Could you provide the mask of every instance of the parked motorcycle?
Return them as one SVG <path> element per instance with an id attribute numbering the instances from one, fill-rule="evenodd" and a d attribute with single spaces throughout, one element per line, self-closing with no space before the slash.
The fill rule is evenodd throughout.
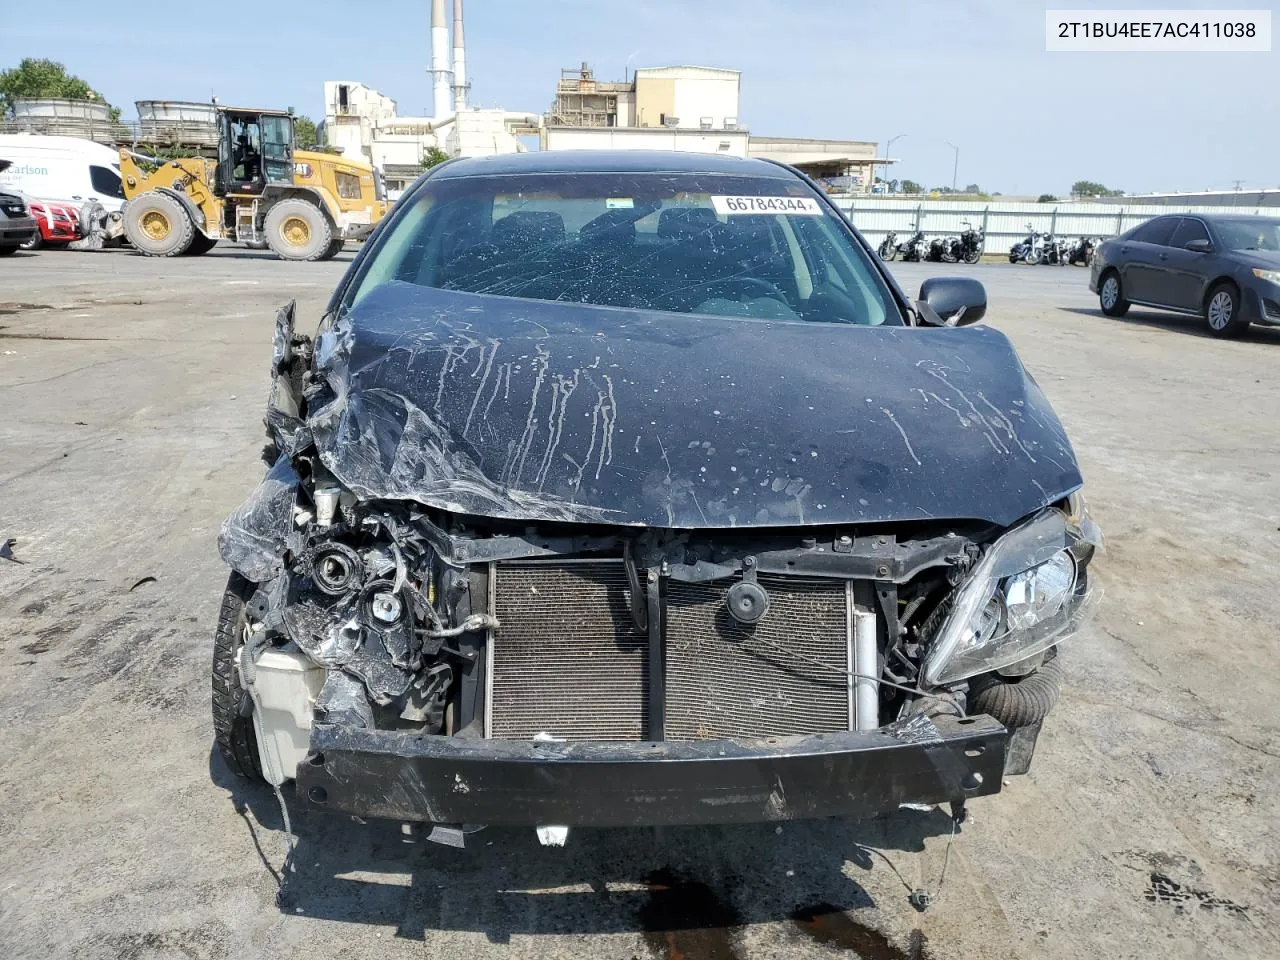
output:
<path id="1" fill-rule="evenodd" d="M 955 262 L 950 252 L 955 238 L 945 238 L 935 237 L 929 242 L 925 257 L 929 262 Z"/>
<path id="2" fill-rule="evenodd" d="M 1044 249 L 1044 236 L 1034 230 L 1033 224 L 1029 223 L 1026 226 L 1029 232 L 1027 238 L 1011 247 L 1009 254 L 1009 260 L 1010 264 L 1022 261 L 1034 265 L 1039 263 L 1042 257 Z"/>
<path id="3" fill-rule="evenodd" d="M 1040 254 L 1037 262 L 1047 265 L 1065 265 L 1066 261 L 1065 256 L 1066 252 L 1065 243 L 1051 234 L 1044 234 L 1041 240 Z"/>
<path id="4" fill-rule="evenodd" d="M 985 231 L 982 227 L 975 230 L 969 221 L 962 221 L 963 230 L 958 238 L 951 238 L 948 254 L 951 262 L 963 262 L 970 265 L 978 263 L 982 255 L 985 242 Z"/>
<path id="5" fill-rule="evenodd" d="M 1072 265 L 1090 265 L 1098 241 L 1091 237 L 1080 237 L 1071 247 L 1068 253 L 1068 263 Z"/>
<path id="6" fill-rule="evenodd" d="M 890 232 L 878 248 L 878 253 L 882 260 L 893 261 L 900 255 L 904 261 L 910 262 L 923 260 L 927 257 L 928 249 L 922 230 L 916 229 L 913 234 L 907 241 L 898 244 L 896 232 Z"/>

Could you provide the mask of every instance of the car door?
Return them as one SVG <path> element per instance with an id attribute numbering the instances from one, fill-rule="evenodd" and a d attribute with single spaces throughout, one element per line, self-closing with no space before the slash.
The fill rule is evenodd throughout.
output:
<path id="1" fill-rule="evenodd" d="M 1163 296 L 1169 306 L 1198 312 L 1204 287 L 1208 280 L 1214 254 L 1187 250 L 1186 244 L 1196 240 L 1211 241 L 1205 222 L 1195 217 L 1184 217 L 1179 221 L 1161 260 L 1163 274 L 1161 281 Z"/>
<path id="2" fill-rule="evenodd" d="M 1121 241 L 1119 251 L 1121 277 L 1126 299 L 1158 305 L 1164 305 L 1161 279 L 1164 271 L 1161 255 L 1167 253 L 1167 245 L 1180 217 L 1156 217 L 1142 225 L 1130 235 L 1129 239 Z"/>

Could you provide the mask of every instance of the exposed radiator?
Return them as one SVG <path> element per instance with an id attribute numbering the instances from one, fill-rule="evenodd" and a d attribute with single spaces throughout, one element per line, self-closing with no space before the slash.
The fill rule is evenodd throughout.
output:
<path id="1" fill-rule="evenodd" d="M 627 602 L 627 578 L 622 560 L 556 561 L 500 563 L 492 567 L 492 605 L 501 627 L 489 640 L 490 697 L 487 712 L 488 736 L 499 739 L 531 739 L 540 732 L 566 740 L 645 740 L 648 733 L 648 638 L 637 632 Z"/>
<path id="2" fill-rule="evenodd" d="M 844 581 L 762 574 L 757 582 L 770 594 L 770 612 L 752 629 L 730 618 L 723 601 L 734 579 L 692 584 L 668 580 L 665 589 L 664 646 L 665 650 L 664 735 L 667 740 L 750 738 L 847 730 L 854 726 L 851 644 L 855 610 L 852 587 Z M 628 585 L 622 560 L 553 560 L 498 563 L 491 568 L 492 608 L 502 626 L 490 637 L 486 734 L 497 739 L 531 739 L 540 733 L 568 740 L 643 740 L 649 738 L 648 636 L 637 632 L 628 604 Z"/>
<path id="3" fill-rule="evenodd" d="M 695 583 L 669 582 L 667 591 L 665 717 L 665 739 L 755 738 L 851 729 L 851 679 L 842 672 L 850 668 L 852 598 L 844 581 L 761 575 L 758 581 L 771 597 L 768 614 L 751 629 L 730 618 L 723 600 L 732 580 Z"/>

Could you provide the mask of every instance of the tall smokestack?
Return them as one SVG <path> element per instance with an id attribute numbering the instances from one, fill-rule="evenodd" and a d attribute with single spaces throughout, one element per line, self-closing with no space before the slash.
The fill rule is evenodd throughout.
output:
<path id="1" fill-rule="evenodd" d="M 448 30 L 445 18 L 445 0 L 432 0 L 431 31 L 431 46 L 432 50 L 431 71 L 433 78 L 433 116 L 439 120 L 450 114 L 450 70 L 448 58 Z"/>
<path id="2" fill-rule="evenodd" d="M 465 66 L 465 49 L 463 25 L 463 0 L 453 0 L 453 87 L 455 110 L 461 112 L 466 109 L 468 89 Z"/>

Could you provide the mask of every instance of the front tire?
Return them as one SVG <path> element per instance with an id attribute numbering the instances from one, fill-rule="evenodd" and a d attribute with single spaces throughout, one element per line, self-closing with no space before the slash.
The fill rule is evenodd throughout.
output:
<path id="1" fill-rule="evenodd" d="M 1212 288 L 1206 298 L 1204 306 L 1204 317 L 1212 335 L 1223 338 L 1239 337 L 1248 327 L 1249 323 L 1241 317 L 1241 300 L 1239 292 L 1235 285 L 1225 281 L 1219 283 Z"/>
<path id="2" fill-rule="evenodd" d="M 252 705 L 248 693 L 240 686 L 239 659 L 248 624 L 246 605 L 256 588 L 253 583 L 233 572 L 230 576 L 223 598 L 216 627 L 212 666 L 212 710 L 215 741 L 229 769 L 237 775 L 252 780 L 263 780 L 252 717 Z"/>
<path id="3" fill-rule="evenodd" d="M 1129 303 L 1123 298 L 1123 290 L 1120 278 L 1116 271 L 1112 270 L 1104 274 L 1099 289 L 1099 296 L 1100 308 L 1105 315 L 1113 317 L 1123 317 L 1129 309 Z"/>
<path id="4" fill-rule="evenodd" d="M 341 237 L 335 237 L 331 242 L 329 246 L 319 259 L 323 261 L 331 260 L 343 251 L 345 244 L 345 239 Z"/>
<path id="5" fill-rule="evenodd" d="M 146 256 L 171 257 L 180 255 L 188 249 L 196 233 L 195 228 L 186 210 L 180 202 L 167 195 L 151 191 L 129 202 L 124 211 L 125 232 L 131 244 Z"/>
<path id="6" fill-rule="evenodd" d="M 974 248 L 965 253 L 963 259 L 965 264 L 970 265 L 976 265 L 980 260 L 982 256 L 982 247 Z"/>
<path id="7" fill-rule="evenodd" d="M 322 259 L 334 239 L 332 229 L 326 216 L 312 203 L 297 198 L 280 201 L 271 208 L 265 219 L 264 232 L 271 249 L 282 259 L 298 261 L 313 261 Z"/>
<path id="8" fill-rule="evenodd" d="M 213 249 L 218 243 L 218 239 L 210 238 L 198 232 L 193 238 L 192 242 L 186 251 L 186 255 L 195 256 L 202 255 Z"/>
<path id="9" fill-rule="evenodd" d="M 20 244 L 18 248 L 27 251 L 35 251 L 40 249 L 45 243 L 43 236 L 38 228 L 32 237 Z"/>
<path id="10" fill-rule="evenodd" d="M 896 259 L 898 253 L 896 244 L 891 244 L 888 240 L 884 240 L 878 249 L 878 255 L 882 261 L 891 262 Z"/>

